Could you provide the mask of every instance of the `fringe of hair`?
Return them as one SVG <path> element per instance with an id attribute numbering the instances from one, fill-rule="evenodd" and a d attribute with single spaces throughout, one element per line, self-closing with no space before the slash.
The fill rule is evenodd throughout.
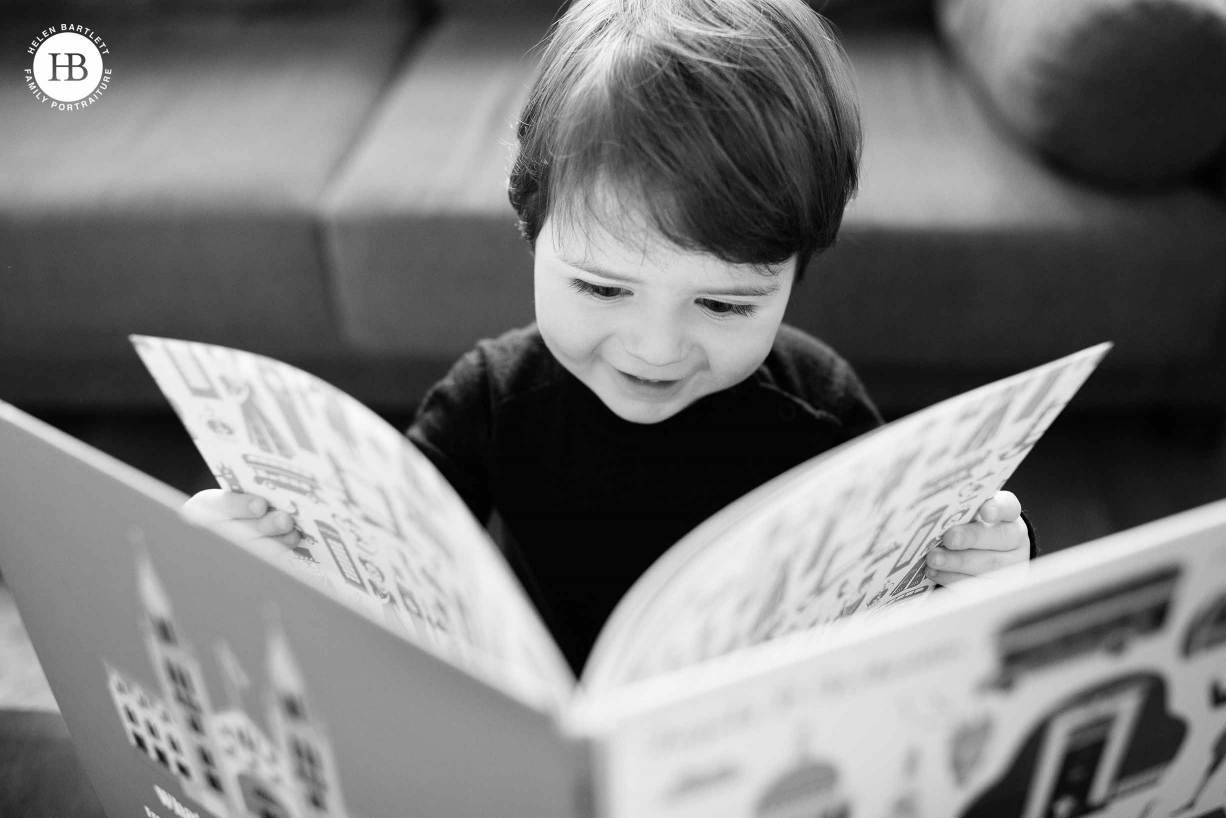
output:
<path id="1" fill-rule="evenodd" d="M 641 214 L 651 228 L 678 247 L 708 253 L 728 262 L 772 267 L 796 256 L 798 279 L 811 257 L 833 245 L 846 207 L 857 187 L 862 137 L 850 66 L 826 21 L 800 0 L 585 0 L 572 5 L 548 33 L 538 73 L 519 119 L 517 153 L 509 179 L 509 198 L 518 216 L 521 235 L 532 246 L 546 218 L 562 219 L 577 227 L 590 218 L 615 231 L 624 228 L 626 214 Z"/>

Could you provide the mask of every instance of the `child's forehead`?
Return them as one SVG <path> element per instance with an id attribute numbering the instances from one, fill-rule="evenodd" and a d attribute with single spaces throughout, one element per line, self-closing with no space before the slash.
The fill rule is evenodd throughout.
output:
<path id="1" fill-rule="evenodd" d="M 557 208 L 547 220 L 555 247 L 559 255 L 569 261 L 593 261 L 611 257 L 643 263 L 654 257 L 685 252 L 661 233 L 652 223 L 645 209 L 599 207 L 595 208 L 573 201 L 570 206 Z"/>
<path id="2" fill-rule="evenodd" d="M 552 242 L 549 252 L 566 265 L 609 279 L 633 284 L 652 283 L 681 291 L 714 289 L 742 294 L 770 294 L 784 283 L 780 278 L 785 266 L 736 264 L 722 260 L 710 254 L 677 246 L 659 233 L 633 233 L 624 238 L 597 223 L 585 232 L 581 226 L 560 227 L 559 232 L 570 239 L 554 240 L 550 233 L 545 236 Z"/>
<path id="3" fill-rule="evenodd" d="M 597 176 L 580 188 L 559 192 L 553 203 L 551 217 L 558 240 L 580 247 L 610 243 L 637 248 L 643 253 L 654 247 L 671 245 L 654 223 L 653 210 L 647 203 L 648 192 L 632 189 L 629 184 L 612 182 L 602 174 Z"/>
<path id="4" fill-rule="evenodd" d="M 546 220 L 544 228 L 558 258 L 570 265 L 595 271 L 612 268 L 659 269 L 677 269 L 679 265 L 723 279 L 738 281 L 755 281 L 778 275 L 788 265 L 737 264 L 719 259 L 710 253 L 682 246 L 663 234 L 653 220 L 652 213 L 640 197 L 632 195 L 616 195 L 596 187 L 585 196 L 571 197 L 558 205 Z"/>

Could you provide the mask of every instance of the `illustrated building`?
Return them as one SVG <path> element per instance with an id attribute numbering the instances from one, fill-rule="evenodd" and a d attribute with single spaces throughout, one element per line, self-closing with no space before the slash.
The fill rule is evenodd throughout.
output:
<path id="1" fill-rule="evenodd" d="M 267 628 L 266 670 L 267 734 L 237 705 L 221 711 L 213 706 L 198 659 L 178 631 L 170 601 L 146 554 L 137 556 L 137 586 L 144 613 L 143 627 L 147 651 L 156 676 L 156 688 L 147 688 L 116 667 L 107 666 L 109 690 L 130 744 L 178 780 L 185 795 L 219 818 L 347 818 L 331 745 L 308 705 L 305 682 L 282 629 L 274 623 Z"/>
<path id="2" fill-rule="evenodd" d="M 1008 626 L 999 637 L 1001 676 L 991 684 L 1009 690 L 1022 676 L 1099 652 L 1121 653 L 1131 641 L 1159 634 L 1165 625 L 1179 577 L 1178 568 L 1169 567 L 1098 590 L 1026 615 Z"/>
<path id="3" fill-rule="evenodd" d="M 319 726 L 313 720 L 307 706 L 305 683 L 283 633 L 276 629 L 270 636 L 268 655 L 268 673 L 271 684 L 269 710 L 273 732 L 280 740 L 280 747 L 288 767 L 292 791 L 297 794 L 301 818 L 328 818 L 344 814 L 334 759 L 330 745 Z"/>
<path id="4" fill-rule="evenodd" d="M 849 802 L 840 790 L 838 772 L 830 764 L 803 757 L 798 763 L 771 783 L 755 803 L 754 818 L 849 818 L 851 812 Z"/>
<path id="5" fill-rule="evenodd" d="M 1121 799 L 1156 786 L 1182 746 L 1187 733 L 1187 724 L 1168 710 L 1166 681 L 1153 673 L 1133 673 L 1103 682 L 1062 702 L 1027 734 L 1005 773 L 973 802 L 960 818 L 1074 818 L 1103 811 Z"/>
<path id="6" fill-rule="evenodd" d="M 194 764 L 185 753 L 185 745 L 177 723 L 172 718 L 164 703 L 134 683 L 126 679 L 116 670 L 108 667 L 108 682 L 112 697 L 123 720 L 131 743 L 151 758 L 174 772 L 185 782 L 199 780 L 199 774 L 193 771 Z"/>
<path id="7" fill-rule="evenodd" d="M 1210 602 L 1193 617 L 1188 627 L 1187 634 L 1184 640 L 1184 655 L 1190 657 L 1217 648 L 1226 646 L 1226 593 Z"/>

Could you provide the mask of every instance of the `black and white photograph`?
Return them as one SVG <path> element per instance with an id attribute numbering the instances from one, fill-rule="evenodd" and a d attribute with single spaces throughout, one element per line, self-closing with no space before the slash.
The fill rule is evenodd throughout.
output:
<path id="1" fill-rule="evenodd" d="M 0 468 L 0 816 L 7 818 L 878 818 L 1226 818 L 1226 0 L 8 0 L 0 5 Z"/>

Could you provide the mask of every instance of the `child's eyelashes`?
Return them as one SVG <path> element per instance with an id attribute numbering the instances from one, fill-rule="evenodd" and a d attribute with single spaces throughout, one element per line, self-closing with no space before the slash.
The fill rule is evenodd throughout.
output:
<path id="1" fill-rule="evenodd" d="M 571 279 L 570 283 L 572 288 L 580 292 L 597 298 L 603 300 L 611 300 L 625 293 L 623 288 L 611 286 L 596 285 L 581 279 Z"/>
<path id="2" fill-rule="evenodd" d="M 740 316 L 749 317 L 755 314 L 757 309 L 755 305 L 726 302 L 707 298 L 701 298 L 696 301 L 705 311 L 716 317 Z M 620 287 L 594 284 L 582 279 L 570 279 L 570 285 L 572 289 L 601 301 L 611 301 L 628 294 L 628 291 Z"/>
<path id="3" fill-rule="evenodd" d="M 699 299 L 699 303 L 707 310 L 711 313 L 720 316 L 735 315 L 747 317 L 754 315 L 756 311 L 757 307 L 753 305 L 725 302 L 708 299 Z"/>

